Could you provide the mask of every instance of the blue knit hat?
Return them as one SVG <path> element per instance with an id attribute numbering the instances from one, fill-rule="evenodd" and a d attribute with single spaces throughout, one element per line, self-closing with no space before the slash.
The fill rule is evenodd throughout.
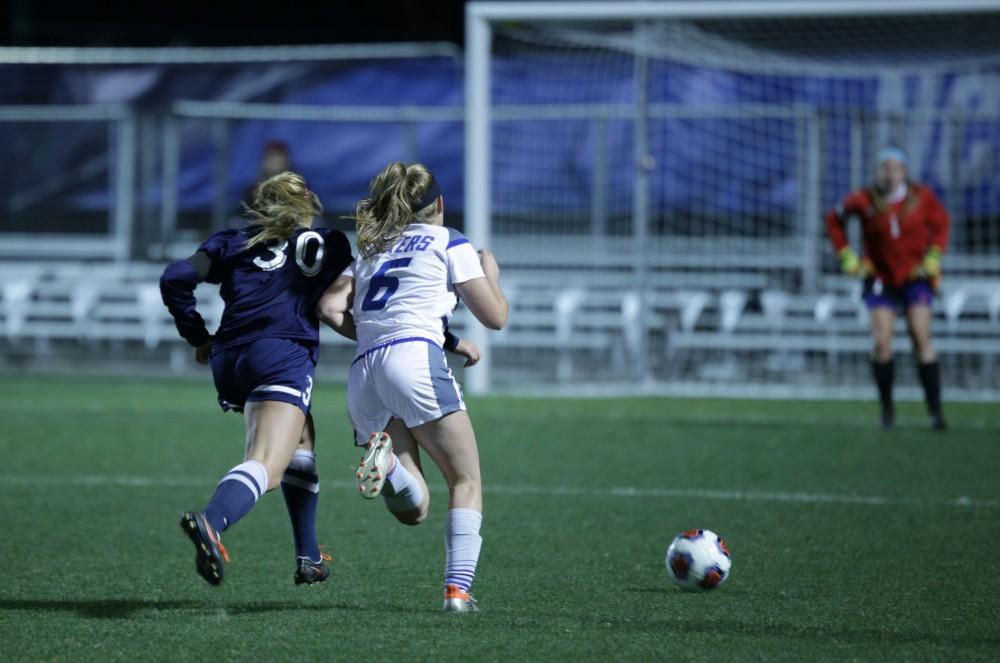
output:
<path id="1" fill-rule="evenodd" d="M 908 167 L 907 156 L 904 150 L 900 148 L 892 146 L 887 146 L 882 148 L 877 152 L 876 159 L 876 164 L 880 165 L 888 160 L 895 160 L 905 167 Z"/>

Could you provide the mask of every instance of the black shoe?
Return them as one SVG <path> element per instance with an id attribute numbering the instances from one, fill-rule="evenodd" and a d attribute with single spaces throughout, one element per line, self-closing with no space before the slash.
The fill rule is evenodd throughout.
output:
<path id="1" fill-rule="evenodd" d="M 881 416 L 881 428 L 884 430 L 890 430 L 894 428 L 894 411 L 890 410 L 883 410 Z"/>
<path id="2" fill-rule="evenodd" d="M 185 512 L 182 516 L 180 526 L 194 544 L 196 551 L 196 570 L 210 585 L 220 585 L 223 580 L 223 562 L 229 562 L 229 556 L 218 535 L 207 521 L 203 513 Z"/>
<path id="3" fill-rule="evenodd" d="M 947 424 L 942 414 L 936 414 L 932 415 L 931 426 L 932 430 L 937 431 L 945 431 L 948 429 Z"/>
<path id="4" fill-rule="evenodd" d="M 312 584 L 326 581 L 330 575 L 330 570 L 328 566 L 325 562 L 332 558 L 328 555 L 322 552 L 320 562 L 314 562 L 306 558 L 299 557 L 297 560 L 296 570 L 294 574 L 294 581 L 296 585 L 305 584 Z"/>

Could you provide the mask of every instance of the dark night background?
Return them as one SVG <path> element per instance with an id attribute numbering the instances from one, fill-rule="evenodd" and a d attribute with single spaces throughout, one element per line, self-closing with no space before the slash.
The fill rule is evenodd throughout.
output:
<path id="1" fill-rule="evenodd" d="M 0 44 L 20 46 L 235 46 L 242 45 L 448 41 L 462 44 L 465 3 L 461 0 L 417 1 L 362 0 L 339 1 L 247 0 L 243 2 L 203 0 L 199 2 L 160 0 L 61 1 L 53 0 L 0 0 Z"/>

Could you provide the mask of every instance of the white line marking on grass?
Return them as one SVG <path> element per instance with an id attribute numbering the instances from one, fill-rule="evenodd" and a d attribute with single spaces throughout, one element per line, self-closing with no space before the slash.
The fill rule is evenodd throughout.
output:
<path id="1" fill-rule="evenodd" d="M 905 505 L 918 506 L 944 506 L 992 509 L 1000 508 L 1000 502 L 993 500 L 981 500 L 963 496 L 954 499 L 936 500 L 917 498 L 832 494 L 815 494 L 791 492 L 736 491 L 689 489 L 666 489 L 625 487 L 587 488 L 564 486 L 533 487 L 522 486 L 486 485 L 483 491 L 488 494 L 606 497 L 671 498 L 686 499 L 690 498 L 729 501 L 744 501 L 889 506 Z"/>
<path id="2" fill-rule="evenodd" d="M 619 487 L 543 486 L 486 484 L 483 493 L 496 495 L 570 497 L 707 499 L 707 500 L 877 506 L 908 506 L 1000 509 L 1000 501 L 978 499 L 967 496 L 944 499 L 791 492 Z M 0 474 L 0 487 L 63 486 L 87 487 L 171 488 L 210 487 L 217 482 L 211 479 L 195 477 L 152 477 L 117 475 L 81 475 L 62 477 Z M 338 480 L 321 481 L 321 485 L 329 488 L 357 490 L 353 481 Z M 433 492 L 445 492 L 445 487 L 439 484 L 429 486 Z"/>
<path id="3" fill-rule="evenodd" d="M 155 488 L 198 487 L 211 486 L 214 482 L 208 479 L 193 477 L 152 477 L 109 475 L 83 475 L 59 477 L 55 476 L 29 476 L 5 474 L 0 474 L 0 486 L 62 486 L 85 487 L 91 486 L 102 487 L 151 487 Z"/>
<path id="4" fill-rule="evenodd" d="M 789 416 L 756 414 L 740 408 L 730 415 L 708 413 L 676 412 L 661 413 L 633 410 L 602 412 L 571 409 L 542 412 L 530 411 L 517 413 L 517 421 L 548 423 L 566 421 L 628 422 L 634 424 L 663 424 L 721 426 L 728 425 L 771 426 L 784 429 L 789 427 L 828 428 L 833 425 L 844 430 L 860 429 L 889 438 L 892 434 L 882 432 L 868 415 L 848 415 L 838 411 L 824 416 Z M 112 405 L 102 402 L 85 404 L 60 404 L 60 412 L 64 414 L 91 415 L 121 414 L 126 415 L 139 415 L 143 414 L 217 417 L 220 413 L 216 406 L 208 407 L 200 402 L 196 405 L 179 405 L 167 402 L 152 402 Z M 51 404 L 25 401 L 0 401 L 0 414 L 27 417 L 51 411 Z M 995 418 L 966 416 L 950 423 L 952 431 L 996 431 L 1000 424 Z M 922 414 L 897 413 L 897 429 L 931 433 Z M 325 408 L 312 408 L 320 416 L 341 417 L 343 413 Z M 502 419 L 507 414 L 482 412 L 478 416 L 484 419 Z"/>

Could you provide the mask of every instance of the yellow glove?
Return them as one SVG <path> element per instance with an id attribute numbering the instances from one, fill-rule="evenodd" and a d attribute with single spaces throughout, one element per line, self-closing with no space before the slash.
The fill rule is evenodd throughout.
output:
<path id="1" fill-rule="evenodd" d="M 921 262 L 911 271 L 911 278 L 918 278 L 935 279 L 941 275 L 941 248 L 932 245 L 928 250 Z"/>
<path id="2" fill-rule="evenodd" d="M 860 259 L 850 246 L 844 246 L 837 254 L 839 259 L 842 272 L 852 276 L 867 276 L 874 272 L 872 264 L 868 258 Z"/>

